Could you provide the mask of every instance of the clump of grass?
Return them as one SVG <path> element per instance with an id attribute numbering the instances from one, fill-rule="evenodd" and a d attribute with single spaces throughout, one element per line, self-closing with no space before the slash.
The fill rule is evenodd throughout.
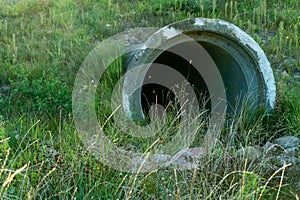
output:
<path id="1" fill-rule="evenodd" d="M 2 61 L 0 65 L 0 86 L 6 85 L 9 89 L 5 94 L 0 94 L 0 113 L 5 119 L 0 119 L 0 198 L 5 199 L 32 199 L 36 198 L 47 199 L 90 199 L 94 198 L 113 199 L 198 199 L 220 199 L 253 199 L 266 198 L 275 199 L 280 195 L 299 198 L 300 194 L 292 194 L 293 190 L 285 187 L 286 180 L 284 176 L 290 167 L 286 165 L 278 171 L 269 169 L 250 161 L 245 157 L 234 156 L 239 148 L 255 144 L 262 145 L 267 139 L 289 133 L 300 137 L 299 84 L 291 78 L 283 79 L 277 75 L 278 95 L 275 110 L 271 115 L 258 116 L 248 124 L 248 114 L 237 116 L 227 128 L 210 156 L 203 160 L 199 167 L 191 171 L 179 171 L 170 167 L 143 174 L 133 174 L 120 172 L 103 165 L 84 148 L 73 124 L 70 105 L 72 88 L 76 73 L 83 60 L 94 47 L 105 38 L 128 28 L 144 26 L 162 26 L 175 21 L 191 17 L 216 17 L 235 23 L 255 38 L 266 52 L 274 70 L 286 70 L 289 75 L 300 70 L 299 25 L 299 2 L 295 0 L 281 2 L 273 0 L 229 1 L 170 1 L 138 1 L 88 0 L 84 1 L 70 0 L 66 1 L 21 0 L 17 1 L 0 1 L 0 57 Z M 99 121 L 105 122 L 111 113 L 109 102 L 110 90 L 122 73 L 119 67 L 109 69 L 112 73 L 107 75 L 107 79 L 100 83 L 99 95 L 96 99 Z M 113 123 L 109 122 L 105 128 L 106 133 L 122 145 L 132 142 L 136 147 L 138 142 L 125 136 Z"/>
<path id="2" fill-rule="evenodd" d="M 12 183 L 3 185 L 2 198 L 12 195 L 22 198 L 58 198 L 62 199 L 79 198 L 91 198 L 95 197 L 129 199 L 135 198 L 144 199 L 154 199 L 163 198 L 180 199 L 184 198 L 197 199 L 215 199 L 221 197 L 227 199 L 261 199 L 276 196 L 281 187 L 285 187 L 286 180 L 283 173 L 290 165 L 286 165 L 277 170 L 267 168 L 258 161 L 249 159 L 246 155 L 237 153 L 241 147 L 258 144 L 263 140 L 256 137 L 264 131 L 262 120 L 263 116 L 254 117 L 250 123 L 244 123 L 249 120 L 249 115 L 246 111 L 237 116 L 224 130 L 216 145 L 209 156 L 201 160 L 199 165 L 192 170 L 182 171 L 168 167 L 146 173 L 140 173 L 134 174 L 117 171 L 104 165 L 95 157 L 83 147 L 73 125 L 63 119 L 60 123 L 60 134 L 53 135 L 49 126 L 42 121 L 28 121 L 28 118 L 21 118 L 12 123 L 13 127 L 7 126 L 6 132 L 11 138 L 9 146 L 14 150 L 5 155 L 3 173 L 8 169 L 13 170 L 11 175 L 4 173 L 4 183 L 9 176 Z M 106 135 L 115 128 L 112 123 L 106 130 Z M 281 178 L 279 184 L 276 183 L 278 174 Z M 21 186 L 22 182 L 22 193 L 17 192 Z M 17 131 L 17 136 L 13 135 L 13 131 Z M 123 137 L 117 131 L 118 137 Z"/>

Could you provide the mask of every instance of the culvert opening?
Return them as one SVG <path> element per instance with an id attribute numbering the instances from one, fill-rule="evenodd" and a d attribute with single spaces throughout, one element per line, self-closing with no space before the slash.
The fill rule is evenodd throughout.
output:
<path id="1" fill-rule="evenodd" d="M 276 88 L 273 73 L 269 63 L 263 51 L 253 39 L 239 28 L 222 20 L 197 18 L 177 22 L 162 28 L 151 36 L 144 44 L 142 50 L 137 50 L 132 63 L 127 66 L 127 69 L 133 69 L 138 66 L 148 63 L 152 64 L 159 63 L 168 66 L 182 74 L 193 86 L 195 92 L 199 102 L 207 101 L 206 107 L 213 113 L 218 103 L 217 99 L 222 98 L 227 103 L 227 114 L 238 112 L 245 103 L 251 110 L 256 111 L 259 107 L 263 107 L 270 111 L 274 106 L 276 94 Z M 152 104 L 160 104 L 164 107 L 174 100 L 175 96 L 168 88 L 159 86 L 159 84 L 145 84 L 132 95 L 129 92 L 123 102 L 125 110 L 132 119 L 143 119 L 147 113 Z M 202 46 L 213 61 L 221 78 L 215 80 L 223 80 L 217 83 L 217 87 L 213 87 L 213 81 L 209 82 L 210 76 L 202 70 L 200 74 L 195 71 L 194 60 L 198 60 L 202 57 L 193 55 L 193 61 L 186 60 L 181 56 L 184 51 L 174 55 L 170 49 L 177 46 L 184 45 L 185 50 L 189 51 L 189 46 L 186 42 L 192 40 Z M 134 83 L 147 82 L 147 77 L 154 77 L 151 73 L 155 72 L 155 65 L 151 66 L 145 76 L 144 72 L 139 76 L 128 76 L 124 82 L 125 88 L 130 86 Z M 161 79 L 168 78 L 168 74 L 160 74 Z M 220 86 L 226 95 L 223 98 L 221 90 L 216 89 Z M 215 99 L 208 91 L 216 91 Z"/>
<path id="2" fill-rule="evenodd" d="M 163 52 L 155 59 L 153 63 L 158 63 L 170 67 L 180 73 L 188 82 L 192 87 L 199 103 L 199 109 L 204 109 L 209 111 L 211 108 L 211 102 L 209 98 L 209 92 L 206 84 L 203 78 L 196 69 L 193 64 L 180 56 L 168 50 Z M 142 88 L 141 97 L 141 103 L 143 111 L 147 116 L 151 106 L 157 104 L 161 105 L 168 111 L 174 112 L 174 114 L 178 114 L 180 107 L 179 103 L 176 99 L 176 95 L 172 90 L 172 88 L 168 88 L 157 84 L 143 84 Z M 151 65 L 146 74 L 144 79 L 152 79 L 156 76 L 169 76 L 166 74 L 163 75 L 158 73 L 155 65 Z M 176 85 L 178 87 L 182 87 L 183 91 L 185 82 L 184 83 L 179 81 Z M 180 47 L 180 43 L 176 48 Z M 144 80 L 145 83 L 148 80 Z"/>
<path id="3" fill-rule="evenodd" d="M 246 50 L 240 45 L 226 36 L 210 32 L 189 32 L 185 34 L 196 40 L 208 53 L 217 67 L 224 83 L 226 95 L 226 101 L 228 106 L 227 113 L 232 114 L 240 109 L 244 101 L 248 100 L 250 105 L 254 108 L 256 108 L 264 97 L 262 96 L 263 92 L 259 85 L 260 83 L 258 78 L 259 74 L 255 68 L 256 62 Z M 174 69 L 184 76 L 192 86 L 197 96 L 199 104 L 203 109 L 203 102 L 206 102 L 204 107 L 209 113 L 211 110 L 210 94 L 207 86 L 202 76 L 193 65 L 193 62 L 190 62 L 170 50 L 173 48 L 181 48 L 189 49 L 189 42 L 185 42 L 175 45 L 159 54 L 153 62 L 168 66 Z M 165 107 L 171 103 L 174 105 L 174 101 L 175 95 L 168 89 L 155 84 L 148 84 L 142 86 L 141 102 L 144 113 L 148 114 L 148 111 L 151 105 L 155 104 L 159 104 Z M 150 66 L 150 67 L 144 79 L 155 76 L 155 66 Z M 174 106 L 179 109 L 179 105 Z M 198 59 L 202 59 L 200 55 Z"/>

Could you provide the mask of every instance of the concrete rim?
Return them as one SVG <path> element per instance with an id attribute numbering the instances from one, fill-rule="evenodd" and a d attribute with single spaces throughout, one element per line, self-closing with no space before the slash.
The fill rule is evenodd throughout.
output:
<path id="1" fill-rule="evenodd" d="M 183 34 L 189 35 L 188 32 L 211 32 L 225 36 L 239 45 L 248 52 L 253 59 L 257 64 L 255 69 L 259 74 L 258 79 L 262 84 L 260 89 L 262 89 L 264 102 L 260 102 L 260 106 L 264 106 L 268 110 L 272 110 L 274 107 L 276 96 L 276 85 L 274 76 L 273 71 L 267 58 L 263 50 L 253 38 L 234 24 L 219 19 L 199 18 L 195 18 L 193 19 L 187 19 L 176 22 L 166 26 L 160 29 L 148 38 L 144 44 L 143 49 L 150 48 L 155 48 L 154 44 L 158 41 L 162 44 L 166 42 L 171 39 Z"/>

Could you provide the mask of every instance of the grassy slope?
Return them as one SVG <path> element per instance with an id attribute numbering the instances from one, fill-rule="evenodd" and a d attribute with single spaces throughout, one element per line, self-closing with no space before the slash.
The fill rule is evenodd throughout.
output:
<path id="1" fill-rule="evenodd" d="M 184 1 L 149 0 L 145 1 L 77 0 L 29 0 L 11 1 L 1 0 L 0 6 L 0 86 L 9 86 L 8 91 L 4 90 L 0 102 L 1 127 L 0 131 L 0 158 L 3 165 L 0 174 L 0 195 L 4 198 L 54 198 L 69 199 L 73 197 L 90 199 L 92 196 L 113 199 L 131 197 L 143 199 L 163 197 L 167 199 L 184 198 L 205 198 L 213 191 L 212 200 L 221 195 L 227 198 L 239 198 L 250 194 L 264 184 L 264 175 L 256 175 L 262 170 L 249 168 L 257 174 L 249 175 L 249 185 L 244 187 L 242 174 L 235 175 L 218 185 L 219 181 L 229 172 L 243 170 L 243 164 L 235 166 L 229 165 L 219 166 L 218 156 L 208 161 L 202 170 L 193 172 L 177 172 L 169 169 L 137 176 L 116 171 L 103 166 L 82 147 L 72 122 L 71 109 L 71 94 L 75 75 L 83 60 L 98 42 L 114 34 L 132 27 L 149 26 L 162 26 L 174 21 L 190 17 L 216 17 L 235 23 L 255 38 L 265 51 L 272 64 L 274 70 L 281 69 L 291 74 L 300 69 L 299 33 L 300 29 L 300 3 L 296 0 L 282 2 L 273 0 L 229 1 L 223 8 L 218 1 L 215 5 L 197 3 L 189 4 Z M 278 96 L 274 115 L 258 120 L 255 124 L 248 127 L 238 121 L 236 130 L 252 130 L 250 139 L 241 137 L 229 142 L 225 138 L 223 142 L 235 146 L 246 145 L 251 139 L 251 143 L 258 144 L 265 142 L 266 138 L 276 137 L 285 134 L 292 134 L 300 136 L 300 91 L 300 83 L 294 80 L 291 76 L 283 77 L 279 73 L 276 77 L 278 86 Z M 14 171 L 26 165 L 25 170 L 15 176 L 11 183 L 5 184 Z M 120 134 L 111 126 L 110 131 L 112 139 L 120 139 Z M 110 113 L 103 104 L 105 112 L 99 114 L 101 121 Z M 112 78 L 103 84 L 107 88 L 114 83 L 116 78 Z M 105 88 L 101 95 L 105 96 L 111 92 Z M 115 71 L 108 77 L 118 77 Z M 10 137 L 8 141 L 1 140 Z M 3 169 L 14 170 L 10 172 Z M 256 194 L 252 194 L 254 199 Z"/>

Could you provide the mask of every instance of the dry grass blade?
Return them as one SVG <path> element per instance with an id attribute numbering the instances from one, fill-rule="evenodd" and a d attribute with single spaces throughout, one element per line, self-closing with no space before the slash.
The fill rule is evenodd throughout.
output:
<path id="1" fill-rule="evenodd" d="M 24 165 L 24 166 L 16 170 L 13 174 L 9 175 L 2 185 L 2 188 L 4 188 L 8 185 L 9 185 L 16 175 L 20 174 L 27 166 L 27 164 Z"/>
<path id="2" fill-rule="evenodd" d="M 278 173 L 282 170 L 284 170 L 288 167 L 292 165 L 292 163 L 286 164 L 285 162 L 284 165 L 273 173 L 269 178 L 263 187 L 263 188 L 258 199 L 258 200 L 262 199 L 263 193 L 269 183 L 277 173 Z"/>
<path id="3" fill-rule="evenodd" d="M 282 186 L 283 180 L 285 169 L 286 168 L 283 168 L 281 177 L 279 186 L 276 197 L 276 200 L 278 200 L 280 192 Z M 286 162 L 284 162 L 284 167 L 286 164 Z"/>

